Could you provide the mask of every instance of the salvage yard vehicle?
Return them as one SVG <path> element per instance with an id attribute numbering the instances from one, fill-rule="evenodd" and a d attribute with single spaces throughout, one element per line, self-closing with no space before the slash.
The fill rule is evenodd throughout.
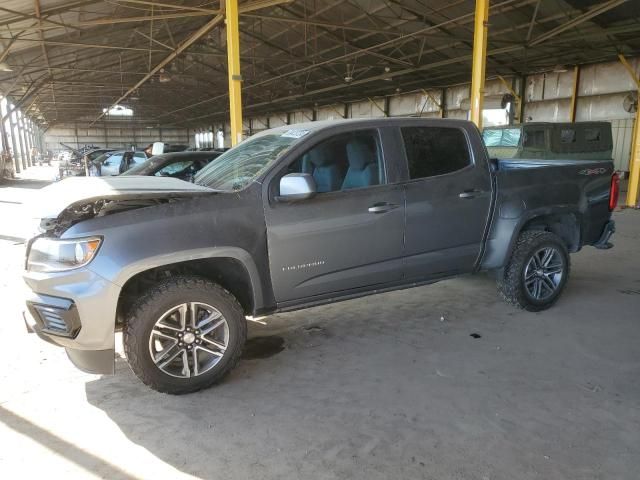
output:
<path id="1" fill-rule="evenodd" d="M 483 129 L 483 139 L 491 157 L 507 158 L 558 160 L 605 160 L 612 159 L 613 146 L 611 126 L 609 122 L 594 121 L 569 123 L 532 122 L 521 125 L 490 127 Z"/>
<path id="2" fill-rule="evenodd" d="M 126 171 L 122 175 L 128 176 L 132 175 L 155 176 L 161 176 L 170 177 L 192 182 L 196 174 L 213 160 L 220 156 L 223 152 L 218 151 L 202 152 L 187 151 L 181 152 L 156 155 Z"/>
<path id="3" fill-rule="evenodd" d="M 522 125 L 504 125 L 502 126 L 497 126 L 485 127 L 482 132 L 482 137 L 490 157 L 507 158 L 513 158 L 517 153 L 522 131 Z"/>
<path id="4" fill-rule="evenodd" d="M 117 151 L 115 152 L 107 152 L 110 154 L 101 162 L 100 172 L 100 176 L 107 176 L 118 175 L 126 171 L 133 166 L 138 165 L 146 161 L 147 157 L 145 153 L 141 151 L 132 152 L 130 151 Z"/>
<path id="5" fill-rule="evenodd" d="M 430 283 L 461 274 L 495 271 L 499 292 L 510 305 L 536 312 L 555 304 L 568 281 L 571 254 L 586 245 L 606 249 L 615 227 L 610 215 L 617 203 L 618 185 L 611 161 L 490 161 L 477 128 L 469 122 L 449 119 L 386 118 L 377 119 L 315 122 L 263 131 L 223 154 L 198 173 L 193 184 L 165 177 L 72 178 L 42 189 L 49 201 L 41 203 L 40 234 L 28 242 L 24 278 L 29 290 L 25 315 L 26 327 L 52 343 L 65 347 L 74 365 L 93 373 L 114 373 L 115 330 L 121 329 L 127 361 L 135 374 L 152 389 L 175 394 L 194 392 L 220 381 L 238 362 L 247 335 L 246 316 L 259 316 Z"/>

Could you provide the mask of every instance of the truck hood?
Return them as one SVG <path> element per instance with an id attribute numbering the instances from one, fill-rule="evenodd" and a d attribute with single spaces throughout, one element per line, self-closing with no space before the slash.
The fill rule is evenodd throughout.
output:
<path id="1" fill-rule="evenodd" d="M 173 178 L 148 176 L 120 176 L 116 177 L 71 177 L 43 188 L 39 192 L 30 207 L 32 218 L 37 219 L 40 233 L 51 233 L 58 235 L 75 223 L 90 218 L 136 208 L 140 208 L 174 201 L 185 198 L 215 193 L 215 190 Z"/>

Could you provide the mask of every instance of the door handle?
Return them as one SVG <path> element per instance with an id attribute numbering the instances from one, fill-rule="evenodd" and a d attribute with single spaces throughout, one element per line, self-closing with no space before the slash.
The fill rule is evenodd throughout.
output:
<path id="1" fill-rule="evenodd" d="M 399 207 L 399 206 L 400 205 L 383 202 L 384 203 L 377 203 L 373 205 L 368 208 L 368 212 L 376 214 L 381 213 L 385 213 Z"/>
<path id="2" fill-rule="evenodd" d="M 477 194 L 483 193 L 482 191 L 473 189 L 475 190 L 466 190 L 462 192 L 459 194 L 459 198 L 464 199 L 471 199 L 475 198 Z"/>

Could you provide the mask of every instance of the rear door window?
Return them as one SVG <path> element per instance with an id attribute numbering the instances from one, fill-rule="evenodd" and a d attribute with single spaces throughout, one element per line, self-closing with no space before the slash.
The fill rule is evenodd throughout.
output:
<path id="1" fill-rule="evenodd" d="M 449 127 L 405 127 L 401 129 L 405 148 L 410 179 L 426 178 L 451 173 L 465 168 L 471 164 L 471 159 L 465 134 L 461 129 Z"/>

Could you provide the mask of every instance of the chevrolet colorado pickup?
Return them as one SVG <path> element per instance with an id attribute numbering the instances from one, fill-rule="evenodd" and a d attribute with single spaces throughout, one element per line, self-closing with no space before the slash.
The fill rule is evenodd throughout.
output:
<path id="1" fill-rule="evenodd" d="M 65 347 L 73 364 L 92 373 L 114 373 L 115 330 L 122 330 L 126 358 L 134 373 L 152 389 L 175 394 L 197 391 L 221 380 L 238 362 L 246 337 L 246 318 L 420 285 L 461 274 L 494 270 L 501 295 L 513 305 L 533 312 L 548 308 L 558 299 L 569 277 L 570 254 L 588 245 L 606 249 L 615 227 L 610 215 L 617 202 L 617 180 L 611 160 L 490 160 L 477 128 L 469 122 L 443 119 L 397 118 L 322 122 L 293 125 L 261 132 L 220 156 L 197 174 L 194 184 L 171 178 L 131 176 L 99 178 L 70 178 L 43 189 L 38 235 L 28 242 L 24 278 L 28 287 L 25 315 L 27 328 L 52 343 Z"/>

